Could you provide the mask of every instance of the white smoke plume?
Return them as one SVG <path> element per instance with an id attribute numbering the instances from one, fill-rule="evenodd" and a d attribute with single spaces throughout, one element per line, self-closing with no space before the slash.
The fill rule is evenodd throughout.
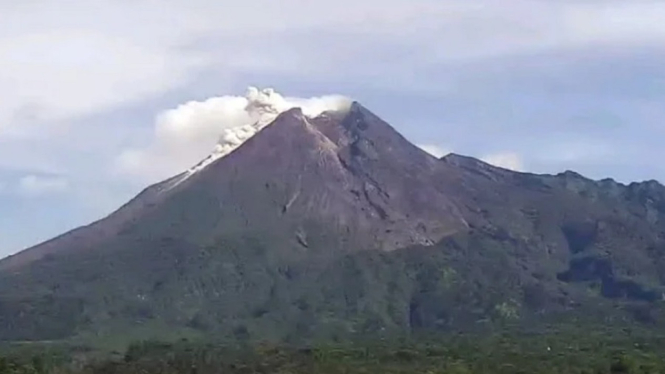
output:
<path id="1" fill-rule="evenodd" d="M 269 88 L 261 89 L 250 87 L 245 96 L 227 96 L 215 97 L 202 101 L 192 101 L 161 113 L 156 120 L 153 143 L 142 149 L 132 149 L 124 151 L 116 161 L 116 171 L 138 177 L 141 182 L 156 182 L 187 170 L 190 175 L 200 170 L 220 158 L 224 157 L 272 122 L 280 113 L 298 106 L 306 116 L 314 117 L 325 111 L 346 110 L 352 101 L 348 98 L 340 95 L 332 95 L 308 98 L 286 97 Z"/>

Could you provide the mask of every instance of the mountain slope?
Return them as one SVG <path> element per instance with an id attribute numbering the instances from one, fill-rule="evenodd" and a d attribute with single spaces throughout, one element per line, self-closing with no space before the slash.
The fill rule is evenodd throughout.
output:
<path id="1" fill-rule="evenodd" d="M 330 339 L 375 333 L 466 329 L 513 320 L 529 326 L 556 318 L 625 319 L 660 324 L 665 246 L 665 188 L 654 181 L 623 186 L 610 180 L 595 182 L 570 172 L 554 176 L 517 173 L 454 154 L 438 160 L 411 144 L 385 122 L 355 102 L 347 111 L 332 111 L 310 118 L 296 108 L 286 111 L 234 151 L 194 173 L 185 173 L 149 188 L 107 218 L 0 261 L 0 338 L 11 340 L 44 339 L 125 334 L 135 330 L 147 335 L 166 329 L 188 333 L 214 332 L 229 339 L 264 338 L 297 340 L 312 338 Z"/>
<path id="2" fill-rule="evenodd" d="M 10 269 L 59 250 L 69 252 L 98 246 L 100 242 L 129 230 L 155 230 L 145 234 L 151 237 L 172 236 L 187 238 L 199 243 L 212 240 L 218 231 L 241 230 L 271 231 L 266 226 L 285 224 L 290 220 L 307 221 L 337 231 L 339 235 L 352 237 L 365 247 L 398 248 L 413 244 L 431 242 L 464 226 L 454 206 L 435 185 L 437 163 L 435 159 L 409 143 L 388 125 L 355 103 L 347 114 L 328 113 L 315 119 L 313 125 L 298 108 L 285 111 L 269 126 L 233 153 L 182 183 L 178 176 L 147 189 L 131 202 L 104 220 L 26 251 L 0 262 L 0 269 Z M 300 228 L 296 225 L 288 228 L 280 227 L 275 231 L 293 233 Z M 435 208 L 430 203 L 434 196 L 438 201 Z M 432 235 L 422 232 L 432 229 Z M 357 235 L 351 231 L 364 232 Z"/>

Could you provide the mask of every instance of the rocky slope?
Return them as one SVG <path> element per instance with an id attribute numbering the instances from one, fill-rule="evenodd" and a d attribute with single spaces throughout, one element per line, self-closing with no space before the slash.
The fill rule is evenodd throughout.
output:
<path id="1" fill-rule="evenodd" d="M 570 171 L 555 176 L 517 173 L 454 154 L 437 160 L 410 143 L 386 123 L 356 102 L 347 110 L 307 116 L 296 107 L 285 111 L 236 149 L 194 173 L 183 174 L 149 188 L 107 218 L 0 261 L 0 339 L 15 340 L 97 337 L 140 331 L 143 337 L 168 331 L 177 334 L 205 334 L 211 332 L 230 339 L 265 338 L 297 340 L 312 338 L 330 339 L 368 334 L 470 329 L 512 321 L 533 327 L 551 320 L 630 321 L 661 324 L 665 260 L 665 188 L 655 181 L 623 185 L 610 180 L 592 181 Z"/>

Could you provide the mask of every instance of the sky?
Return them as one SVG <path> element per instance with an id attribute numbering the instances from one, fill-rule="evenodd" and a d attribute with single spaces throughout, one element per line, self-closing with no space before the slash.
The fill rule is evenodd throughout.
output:
<path id="1" fill-rule="evenodd" d="M 497 165 L 522 171 L 552 174 L 571 169 L 593 178 L 611 177 L 623 182 L 665 178 L 665 146 L 665 40 L 665 1 L 633 0 L 278 0 L 63 0 L 0 1 L 0 258 L 106 215 L 147 186 L 198 162 L 210 152 L 218 139 L 216 122 L 196 122 L 211 99 L 245 95 L 248 86 L 271 87 L 288 97 L 350 96 L 386 120 L 411 141 L 436 155 L 452 152 L 478 157 Z"/>

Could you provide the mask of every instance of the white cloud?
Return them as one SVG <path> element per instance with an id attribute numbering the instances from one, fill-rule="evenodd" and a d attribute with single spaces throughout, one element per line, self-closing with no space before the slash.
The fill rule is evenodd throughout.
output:
<path id="1" fill-rule="evenodd" d="M 172 19 L 168 24 L 161 17 L 169 7 L 161 4 L 161 10 L 154 7 L 133 6 L 128 2 L 113 2 L 100 1 L 93 4 L 81 1 L 69 2 L 61 7 L 42 0 L 23 5 L 0 5 L 3 21 L 0 27 L 0 84 L 0 99 L 3 103 L 0 116 L 0 134 L 22 136 L 51 130 L 44 122 L 90 113 L 160 93 L 184 82 L 193 69 L 202 65 L 202 59 L 193 52 L 185 53 L 178 50 L 178 31 L 190 36 L 191 28 L 178 21 L 184 19 L 188 23 L 186 15 Z M 153 27 L 159 21 L 161 26 Z"/>
<path id="2" fill-rule="evenodd" d="M 500 152 L 490 154 L 480 157 L 481 160 L 492 165 L 515 171 L 524 171 L 524 163 L 521 156 L 514 152 Z M 430 154 L 438 158 L 442 157 L 452 152 L 453 150 L 436 145 L 426 144 L 420 144 L 417 146 Z"/>
<path id="3" fill-rule="evenodd" d="M 511 0 L 506 2 L 453 0 L 400 0 L 364 1 L 340 0 L 333 2 L 294 0 L 274 1 L 254 0 L 242 5 L 204 0 L 142 1 L 74 1 L 60 3 L 36 0 L 15 5 L 7 2 L 0 5 L 3 21 L 0 25 L 0 88 L 0 134 L 26 135 L 51 130 L 43 121 L 84 114 L 131 102 L 172 89 L 184 83 L 203 67 L 226 71 L 230 77 L 239 72 L 287 71 L 291 73 L 334 74 L 342 76 L 360 71 L 368 73 L 389 69 L 401 72 L 438 61 L 479 58 L 601 44 L 620 45 L 646 43 L 657 44 L 665 41 L 665 4 L 660 1 L 611 1 L 598 2 Z M 398 59 L 379 59 L 367 64 L 376 49 L 386 48 L 407 51 Z M 413 65 L 405 69 L 404 61 Z"/>
<path id="4" fill-rule="evenodd" d="M 277 114 L 294 107 L 300 107 L 305 115 L 315 116 L 327 110 L 345 109 L 350 103 L 350 99 L 337 95 L 307 98 L 284 97 L 270 89 L 260 90 L 250 88 L 246 96 L 227 96 L 215 97 L 202 101 L 191 101 L 162 113 L 156 119 L 153 142 L 144 148 L 124 150 L 115 162 L 115 169 L 118 173 L 132 176 L 143 182 L 155 182 L 185 171 L 209 155 L 203 165 L 227 154 L 254 135 L 273 120 Z"/>
<path id="5" fill-rule="evenodd" d="M 15 134 L 24 135 L 29 132 L 43 130 L 34 128 L 35 123 L 57 120 L 70 116 L 86 114 L 162 92 L 184 81 L 187 71 L 193 64 L 177 56 L 168 56 L 164 51 L 154 50 L 135 45 L 129 41 L 102 35 L 88 34 L 71 31 L 60 31 L 47 34 L 26 35 L 10 39 L 0 39 L 0 55 L 12 57 L 0 59 L 4 68 L 0 72 L 0 83 L 11 90 L 0 90 L 0 98 L 11 112 L 5 112 L 1 118 L 14 127 L 10 129 Z"/>
<path id="6" fill-rule="evenodd" d="M 665 17 L 665 3 L 659 0 L 639 0 L 627 2 L 614 0 L 607 2 L 588 2 L 570 3 L 564 7 L 563 18 L 565 27 L 569 34 L 568 38 L 576 40 L 581 43 L 612 43 L 616 44 L 635 43 L 662 43 L 665 38 L 665 26 L 662 21 Z"/>
<path id="7" fill-rule="evenodd" d="M 492 165 L 503 168 L 515 171 L 524 171 L 524 164 L 522 159 L 520 155 L 516 153 L 512 152 L 503 152 L 491 154 L 481 157 L 481 160 Z"/>
<path id="8" fill-rule="evenodd" d="M 440 145 L 426 144 L 419 144 L 418 147 L 435 157 L 440 158 L 452 152 L 450 151 L 452 150 L 439 146 Z"/>
<path id="9" fill-rule="evenodd" d="M 69 182 L 65 177 L 51 176 L 45 176 L 29 175 L 21 178 L 18 185 L 18 192 L 26 196 L 38 196 L 63 193 L 69 189 Z"/>

